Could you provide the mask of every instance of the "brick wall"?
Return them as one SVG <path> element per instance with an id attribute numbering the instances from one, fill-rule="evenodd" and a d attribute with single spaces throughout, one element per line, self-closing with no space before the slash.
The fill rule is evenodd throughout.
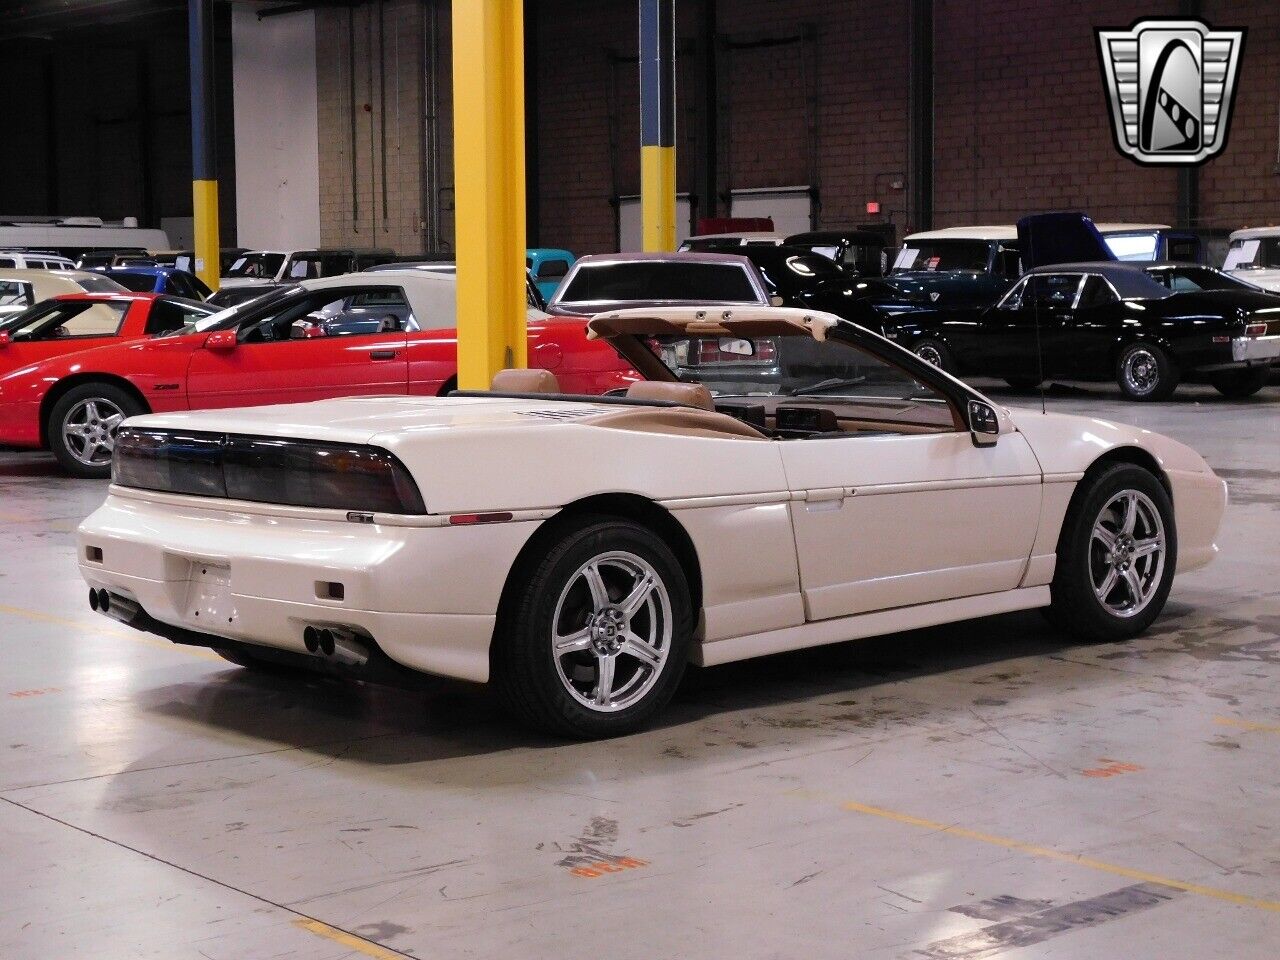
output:
<path id="1" fill-rule="evenodd" d="M 1138 166 L 1114 148 L 1093 30 L 1095 26 L 1126 26 L 1139 16 L 1175 13 L 1177 4 L 1104 0 L 939 0 L 935 9 L 936 50 L 935 123 L 935 223 L 939 226 L 980 222 L 1009 223 L 1023 214 L 1056 209 L 1083 209 L 1099 220 L 1172 222 L 1176 216 L 1177 173 Z"/>
<path id="2" fill-rule="evenodd" d="M 1226 151 L 1200 168 L 1200 215 L 1204 224 L 1232 228 L 1280 223 L 1280 51 L 1280 4 L 1272 0 L 1204 0 L 1204 17 L 1216 27 L 1247 26 L 1248 32 L 1237 85 L 1237 93 Z"/>
<path id="3" fill-rule="evenodd" d="M 434 240 L 423 235 L 423 123 L 426 81 L 423 73 L 425 6 L 417 0 L 390 0 L 384 5 L 370 4 L 352 9 L 321 9 L 316 12 L 321 228 L 323 245 L 391 249 L 407 255 L 436 247 Z M 448 7 L 444 5 L 439 17 L 441 61 L 434 66 L 444 80 L 439 126 L 446 140 L 441 150 L 441 182 L 447 186 L 452 182 Z M 439 233 L 451 245 L 453 225 L 449 214 Z M 443 205 L 451 208 L 451 191 L 446 191 Z M 427 69 L 432 69 L 430 50 L 426 51 Z"/>
<path id="4" fill-rule="evenodd" d="M 1177 221 L 1178 179 L 1176 172 L 1137 166 L 1114 149 L 1093 34 L 1095 26 L 1126 26 L 1139 16 L 1176 13 L 1178 0 L 935 0 L 934 224 L 1008 222 L 1035 210 L 1085 209 L 1099 219 Z M 717 203 L 722 214 L 729 189 L 808 184 L 818 189 L 820 223 L 826 227 L 866 222 L 865 202 L 876 199 L 899 232 L 916 225 L 907 205 L 908 4 L 898 0 L 718 0 L 715 30 L 719 38 Z M 376 4 L 355 9 L 349 32 L 347 10 L 320 10 L 317 19 L 322 225 L 325 243 L 391 247 L 406 253 L 452 244 L 449 0 L 437 0 L 440 12 L 440 241 L 422 236 L 422 2 L 389 0 L 384 8 L 386 52 L 379 58 Z M 586 252 L 615 248 L 615 197 L 639 193 L 636 7 L 634 0 L 541 0 L 529 29 L 536 32 L 536 181 L 539 242 Z M 1280 220 L 1280 177 L 1275 172 L 1280 64 L 1280 5 L 1271 0 L 1204 0 L 1204 17 L 1217 26 L 1250 26 L 1228 150 L 1200 170 L 1200 225 L 1224 228 Z M 700 3 L 686 0 L 678 5 L 678 188 L 696 195 L 705 149 L 702 51 L 698 44 Z M 353 35 L 356 58 L 356 197 L 352 202 L 348 57 Z M 383 216 L 381 124 L 386 117 L 388 211 Z M 378 97 L 379 70 L 387 71 L 387 102 Z M 808 41 L 762 44 L 805 34 Z"/>

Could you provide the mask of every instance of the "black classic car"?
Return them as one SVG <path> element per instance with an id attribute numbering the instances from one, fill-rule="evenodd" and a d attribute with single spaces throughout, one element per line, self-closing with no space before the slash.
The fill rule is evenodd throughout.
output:
<path id="1" fill-rule="evenodd" d="M 831 259 L 851 278 L 882 276 L 888 272 L 890 253 L 884 236 L 874 231 L 851 228 L 813 231 L 787 236 L 783 242 L 785 246 L 803 248 Z"/>
<path id="2" fill-rule="evenodd" d="M 884 333 L 936 365 L 958 374 L 998 376 L 1017 389 L 1030 389 L 1046 379 L 1115 380 L 1127 399 L 1156 400 L 1168 398 L 1183 378 L 1206 379 L 1227 397 L 1247 397 L 1265 386 L 1270 366 L 1280 357 L 1280 298 L 1207 267 L 1175 263 L 1143 264 L 1112 261 L 1055 264 L 1032 269 L 993 306 L 975 309 L 920 309 L 882 318 Z"/>

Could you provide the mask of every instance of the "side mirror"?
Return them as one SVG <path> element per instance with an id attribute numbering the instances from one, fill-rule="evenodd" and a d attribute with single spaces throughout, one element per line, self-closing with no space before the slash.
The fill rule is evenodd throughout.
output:
<path id="1" fill-rule="evenodd" d="M 6 330 L 0 332 L 0 348 L 6 348 L 12 341 L 12 336 L 10 332 Z"/>
<path id="2" fill-rule="evenodd" d="M 227 351 L 234 350 L 238 345 L 238 332 L 234 329 L 227 329 L 213 332 L 208 335 L 203 345 L 205 349 L 216 351 Z"/>
<path id="3" fill-rule="evenodd" d="M 968 404 L 968 413 L 969 427 L 973 444 L 978 447 L 992 446 L 997 443 L 1000 431 L 999 419 L 997 413 L 989 404 L 971 399 Z"/>

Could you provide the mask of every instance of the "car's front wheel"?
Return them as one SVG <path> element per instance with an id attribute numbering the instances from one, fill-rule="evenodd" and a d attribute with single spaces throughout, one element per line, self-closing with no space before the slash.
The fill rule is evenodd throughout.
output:
<path id="1" fill-rule="evenodd" d="M 142 402 L 122 388 L 110 383 L 90 382 L 73 388 L 57 400 L 50 411 L 46 427 L 50 450 L 68 473 L 81 478 L 105 478 L 109 476 L 116 432 L 121 422 L 126 418 L 146 412 Z"/>
<path id="2" fill-rule="evenodd" d="M 1163 608 L 1176 570 L 1177 540 L 1172 506 L 1168 493 L 1158 479 L 1147 470 L 1131 464 L 1115 464 L 1091 479 L 1069 508 L 1060 537 L 1049 615 L 1053 622 L 1088 640 L 1109 641 L 1128 639 L 1146 630 Z"/>
<path id="3" fill-rule="evenodd" d="M 1267 366 L 1247 369 L 1223 371 L 1211 375 L 1210 382 L 1223 396 L 1233 399 L 1243 399 L 1252 396 L 1258 392 L 1267 384 L 1270 370 Z"/>
<path id="4" fill-rule="evenodd" d="M 954 361 L 947 345 L 936 339 L 927 338 L 917 341 L 911 348 L 917 357 L 948 373 L 954 372 L 955 368 Z"/>
<path id="5" fill-rule="evenodd" d="M 620 519 L 590 516 L 563 527 L 556 541 L 519 575 L 523 579 L 498 631 L 492 658 L 492 679 L 504 706 L 519 719 L 556 735 L 583 738 L 610 737 L 636 731 L 670 700 L 685 668 L 693 622 L 689 589 L 680 564 L 666 543 L 645 527 Z"/>
<path id="6" fill-rule="evenodd" d="M 1124 349 L 1117 360 L 1116 377 L 1119 388 L 1127 399 L 1141 401 L 1159 401 L 1169 399 L 1179 384 L 1179 373 L 1171 358 L 1158 345 L 1140 341 L 1130 345 Z"/>

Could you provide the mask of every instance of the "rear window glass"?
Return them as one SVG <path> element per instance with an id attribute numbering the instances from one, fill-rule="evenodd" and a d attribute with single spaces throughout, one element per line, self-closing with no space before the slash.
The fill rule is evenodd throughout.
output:
<path id="1" fill-rule="evenodd" d="M 143 274 L 122 273 L 115 273 L 111 278 L 129 290 L 136 292 L 152 292 L 156 285 L 156 277 Z"/>
<path id="2" fill-rule="evenodd" d="M 900 250 L 894 264 L 894 271 L 922 270 L 927 271 L 972 271 L 985 272 L 988 268 L 990 245 L 987 241 L 961 241 L 909 242 Z"/>
<path id="3" fill-rule="evenodd" d="M 128 289 L 114 279 L 104 276 L 89 276 L 78 279 L 76 283 L 84 290 L 91 293 L 119 293 Z M 145 290 L 151 290 L 149 285 Z"/>
<path id="4" fill-rule="evenodd" d="M 636 261 L 625 263 L 605 263 L 582 266 L 559 298 L 561 303 L 684 301 L 698 301 L 736 303 L 757 303 L 760 299 L 744 269 L 730 264 L 649 261 Z"/>

